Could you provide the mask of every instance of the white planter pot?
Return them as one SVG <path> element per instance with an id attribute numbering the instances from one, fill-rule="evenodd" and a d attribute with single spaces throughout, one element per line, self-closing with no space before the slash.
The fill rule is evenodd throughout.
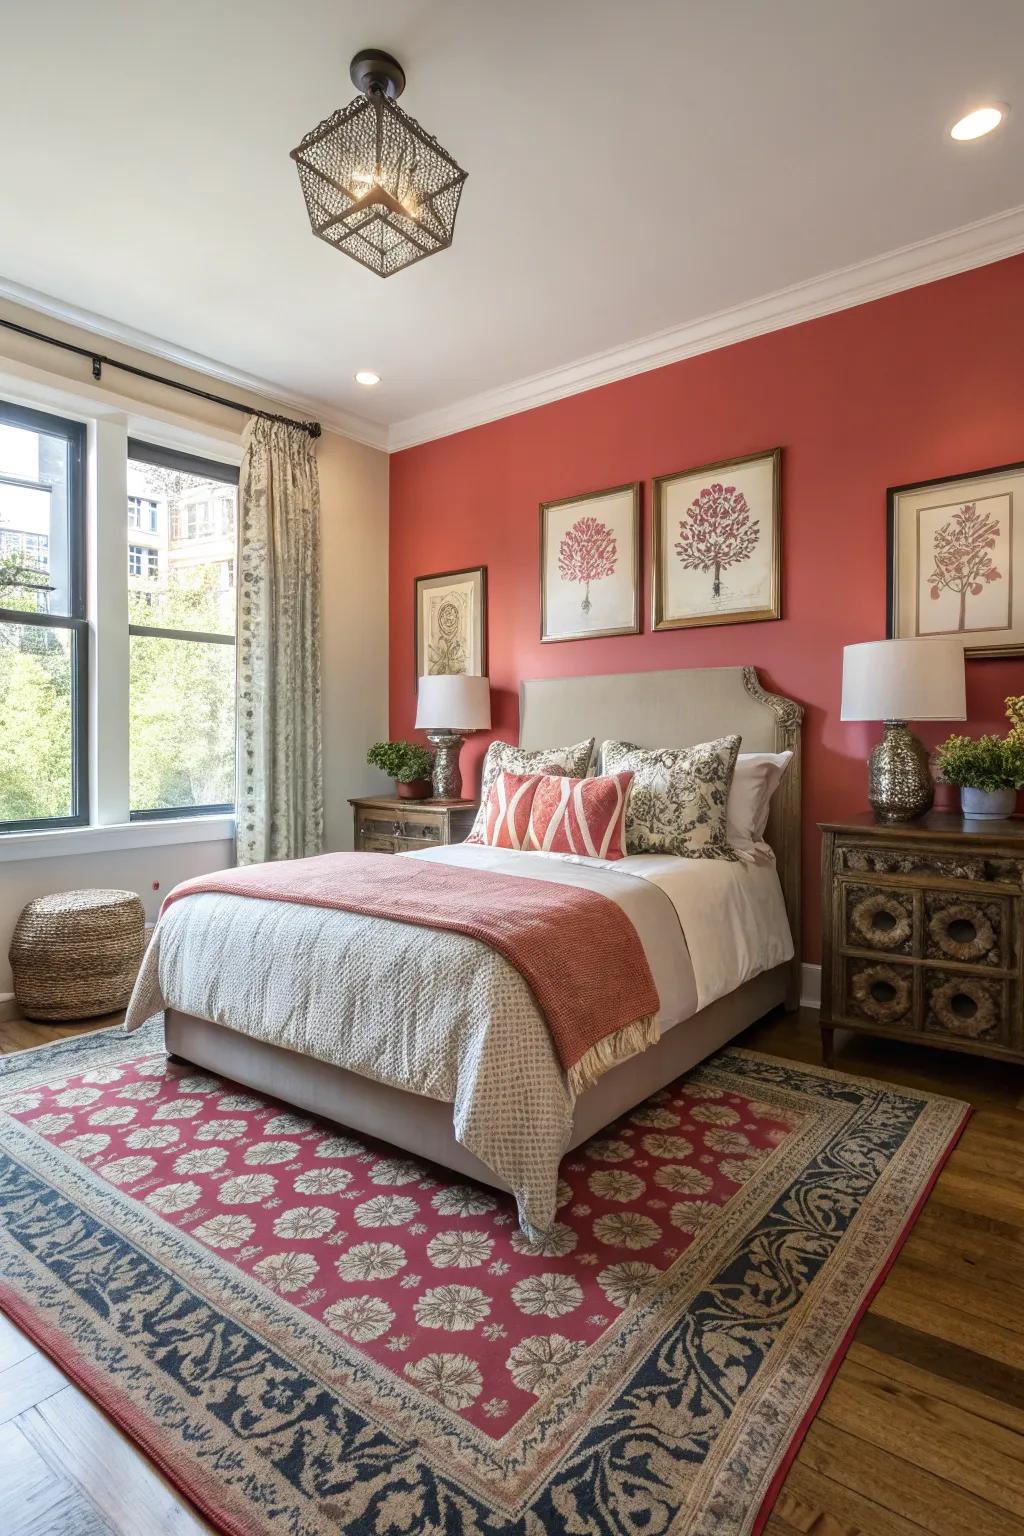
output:
<path id="1" fill-rule="evenodd" d="M 974 819 L 1004 819 L 1013 815 L 1016 807 L 1017 791 L 1011 788 L 989 792 L 963 785 L 960 792 L 962 815 Z"/>

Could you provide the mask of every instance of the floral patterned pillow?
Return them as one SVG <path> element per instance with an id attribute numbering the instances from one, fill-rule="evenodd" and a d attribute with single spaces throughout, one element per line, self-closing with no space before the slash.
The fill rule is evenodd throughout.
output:
<path id="1" fill-rule="evenodd" d="M 727 837 L 727 804 L 741 738 L 736 735 L 689 747 L 646 750 L 629 743 L 605 741 L 601 749 L 601 772 L 608 774 L 630 771 L 634 774 L 626 809 L 625 829 L 627 853 L 666 853 L 687 858 L 737 859 Z"/>
<path id="2" fill-rule="evenodd" d="M 489 793 L 503 772 L 518 774 L 545 774 L 581 778 L 586 777 L 594 749 L 594 737 L 573 746 L 528 750 L 500 741 L 491 742 L 483 763 L 480 792 L 480 804 L 471 832 L 465 840 L 470 843 L 481 843 L 485 842 L 486 810 Z"/>

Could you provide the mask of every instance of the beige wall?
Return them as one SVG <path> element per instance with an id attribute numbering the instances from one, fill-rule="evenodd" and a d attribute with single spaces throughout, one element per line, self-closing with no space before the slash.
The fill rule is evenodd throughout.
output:
<path id="1" fill-rule="evenodd" d="M 385 781 L 364 763 L 368 745 L 387 734 L 388 458 L 383 452 L 326 430 L 317 445 L 321 487 L 322 537 L 324 760 L 327 848 L 352 846 L 348 796 L 383 788 Z M 7 949 L 16 916 L 30 896 L 83 886 L 119 886 L 139 891 L 151 915 L 166 889 L 186 877 L 223 867 L 233 861 L 233 845 L 225 842 L 187 843 L 0 863 L 0 996 L 11 988 Z M 47 408 L 38 391 L 67 382 L 83 395 L 83 409 L 142 413 L 166 421 L 174 431 L 193 429 L 237 443 L 246 418 L 239 413 L 109 369 L 98 387 L 92 384 L 90 362 L 0 328 L 0 395 Z M 275 403 L 0 300 L 0 316 L 211 391 L 272 409 Z"/>

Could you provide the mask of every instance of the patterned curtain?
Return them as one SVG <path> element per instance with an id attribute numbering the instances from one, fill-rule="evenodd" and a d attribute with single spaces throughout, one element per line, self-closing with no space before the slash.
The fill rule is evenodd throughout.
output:
<path id="1" fill-rule="evenodd" d="M 237 641 L 237 862 L 242 865 L 319 853 L 322 847 L 323 819 L 321 743 L 319 478 L 312 440 L 301 428 L 255 416 L 245 428 L 239 491 L 239 595 Z"/>

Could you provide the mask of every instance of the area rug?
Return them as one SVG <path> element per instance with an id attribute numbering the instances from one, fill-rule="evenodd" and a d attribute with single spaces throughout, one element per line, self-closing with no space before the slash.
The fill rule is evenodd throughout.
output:
<path id="1" fill-rule="evenodd" d="M 564 1161 L 556 1227 L 538 1244 L 518 1232 L 513 1200 L 211 1077 L 166 1062 L 157 1024 L 135 1035 L 105 1032 L 0 1059 L 0 1305 L 123 1427 L 210 1520 L 233 1536 L 555 1536 L 745 1536 L 762 1528 L 787 1466 L 862 1312 L 898 1250 L 969 1113 L 965 1104 L 734 1049 L 725 1051 L 627 1116 Z"/>

